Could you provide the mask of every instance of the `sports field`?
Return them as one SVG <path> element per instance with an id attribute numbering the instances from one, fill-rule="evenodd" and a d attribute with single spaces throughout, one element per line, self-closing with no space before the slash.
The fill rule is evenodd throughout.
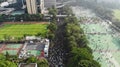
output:
<path id="1" fill-rule="evenodd" d="M 0 40 L 4 40 L 5 38 L 5 36 L 9 36 L 11 38 L 15 39 L 24 37 L 24 35 L 34 35 L 41 34 L 41 36 L 45 36 L 48 30 L 47 31 L 47 26 L 49 25 L 45 24 L 41 24 L 37 23 L 39 24 L 5 24 L 0 27 Z"/>
<path id="2" fill-rule="evenodd" d="M 115 12 L 113 12 L 115 19 L 116 19 L 120 20 L 120 10 L 112 10 Z"/>

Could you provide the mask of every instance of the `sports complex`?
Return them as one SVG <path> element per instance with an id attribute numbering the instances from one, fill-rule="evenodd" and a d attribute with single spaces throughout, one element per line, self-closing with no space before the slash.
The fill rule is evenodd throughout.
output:
<path id="1" fill-rule="evenodd" d="M 48 46 L 47 49 L 48 50 L 49 45 L 49 41 L 48 39 L 44 39 L 44 38 L 46 35 L 48 31 L 47 27 L 48 25 L 48 23 L 46 22 L 23 22 L 25 23 L 21 22 L 23 23 L 19 22 L 11 23 L 12 22 L 7 22 L 0 25 L 0 41 L 2 41 L 6 42 L 6 40 L 10 42 L 12 41 L 16 43 L 0 43 L 0 53 L 6 54 L 7 52 L 11 55 L 18 55 L 20 57 L 27 57 L 31 55 L 35 56 L 40 57 L 44 55 L 44 49 L 47 45 Z M 20 40 L 24 40 L 24 43 L 18 43 L 14 41 L 18 40 L 16 41 Z M 27 35 L 28 37 L 26 41 L 26 39 Z M 46 53 L 48 52 L 47 50 Z"/>

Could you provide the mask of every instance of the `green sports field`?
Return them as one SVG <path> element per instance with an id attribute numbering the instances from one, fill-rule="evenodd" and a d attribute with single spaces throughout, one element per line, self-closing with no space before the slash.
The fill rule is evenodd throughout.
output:
<path id="1" fill-rule="evenodd" d="M 114 17 L 119 20 L 120 20 L 120 10 L 113 10 L 114 12 Z"/>
<path id="2" fill-rule="evenodd" d="M 49 25 L 45 24 L 5 24 L 1 26 L 0 29 L 0 40 L 5 40 L 6 35 L 7 36 L 11 38 L 12 40 L 12 38 L 15 39 L 24 37 L 24 35 L 34 35 L 41 34 L 41 36 L 45 36 L 48 30 L 47 27 Z"/>

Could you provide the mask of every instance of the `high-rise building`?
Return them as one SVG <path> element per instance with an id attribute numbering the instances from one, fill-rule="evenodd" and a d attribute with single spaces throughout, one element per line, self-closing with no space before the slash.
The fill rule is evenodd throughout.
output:
<path id="1" fill-rule="evenodd" d="M 53 6 L 57 7 L 56 6 L 56 0 L 44 0 L 44 2 L 45 6 L 44 4 L 45 8 L 49 8 Z"/>
<path id="2" fill-rule="evenodd" d="M 36 0 L 26 0 L 27 10 L 28 13 L 31 14 L 37 14 L 38 10 L 37 9 L 37 4 Z"/>
<path id="3" fill-rule="evenodd" d="M 40 0 L 40 9 L 42 14 L 44 14 L 44 0 Z"/>

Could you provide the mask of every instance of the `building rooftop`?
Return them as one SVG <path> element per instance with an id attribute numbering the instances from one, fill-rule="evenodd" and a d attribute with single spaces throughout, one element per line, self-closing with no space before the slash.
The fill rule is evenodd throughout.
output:
<path id="1" fill-rule="evenodd" d="M 27 63 L 20 63 L 18 67 L 37 67 L 37 64 L 35 63 L 25 64 Z"/>
<path id="2" fill-rule="evenodd" d="M 39 57 L 43 56 L 41 57 L 48 57 L 49 43 L 49 39 L 44 39 L 40 37 L 31 36 L 27 36 L 26 39 L 26 44 L 25 42 L 24 46 L 20 52 L 19 57 L 20 58 L 24 57 L 25 58 L 33 55 L 34 56 Z M 44 53 L 46 54 L 43 54 Z"/>

